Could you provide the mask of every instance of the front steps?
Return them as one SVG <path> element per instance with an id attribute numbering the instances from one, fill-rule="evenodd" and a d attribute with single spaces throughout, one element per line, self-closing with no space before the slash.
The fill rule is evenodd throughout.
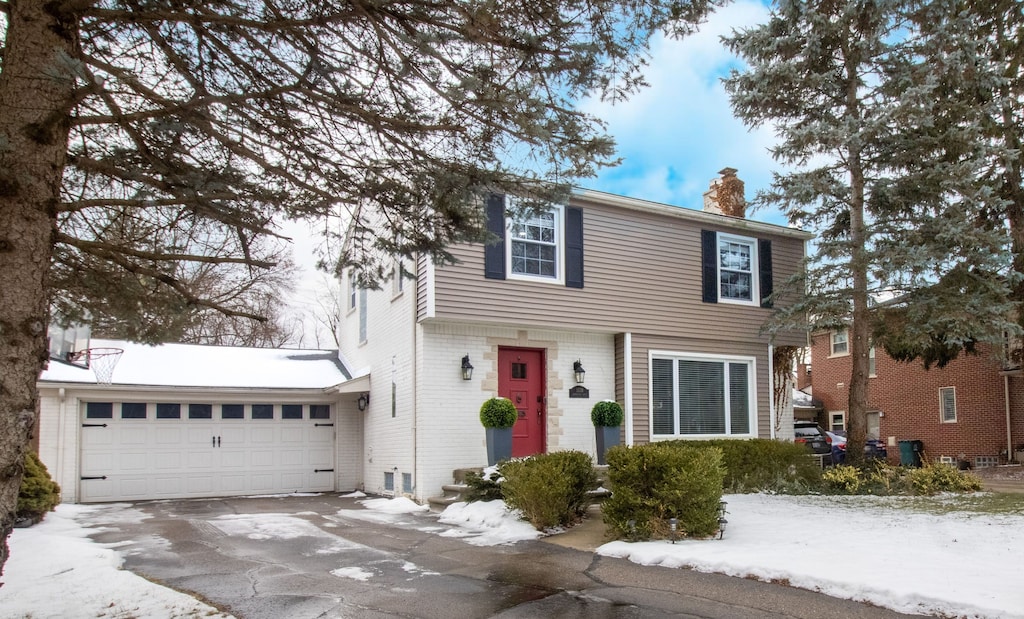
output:
<path id="1" fill-rule="evenodd" d="M 427 502 L 432 512 L 442 512 L 447 506 L 464 500 L 463 495 L 469 487 L 465 483 L 466 475 L 471 472 L 482 476 L 483 467 L 477 468 L 469 468 L 457 469 L 453 471 L 453 477 L 454 483 L 442 486 L 442 492 L 440 496 L 428 497 Z M 597 485 L 593 492 L 594 502 L 598 503 L 612 494 L 607 489 L 607 465 L 596 465 L 594 469 L 597 477 Z"/>

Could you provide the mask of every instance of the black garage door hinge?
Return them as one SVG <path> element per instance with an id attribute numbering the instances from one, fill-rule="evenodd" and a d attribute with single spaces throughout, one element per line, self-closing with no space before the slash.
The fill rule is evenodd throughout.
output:
<path id="1" fill-rule="evenodd" d="M 107 424 L 91 424 L 85 423 L 87 424 L 82 424 L 82 427 L 107 427 Z"/>
<path id="2" fill-rule="evenodd" d="M 333 467 L 332 469 L 314 469 L 315 474 L 316 473 L 323 472 L 334 472 L 334 471 Z"/>
<path id="3" fill-rule="evenodd" d="M 106 480 L 108 476 L 83 476 L 79 478 L 82 480 Z"/>

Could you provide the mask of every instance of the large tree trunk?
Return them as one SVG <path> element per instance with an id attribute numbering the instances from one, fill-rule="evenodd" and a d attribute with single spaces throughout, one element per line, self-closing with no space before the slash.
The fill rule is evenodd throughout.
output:
<path id="1" fill-rule="evenodd" d="M 7 542 L 13 526 L 26 446 L 32 433 L 38 401 L 36 383 L 47 357 L 46 333 L 48 320 L 46 281 L 52 250 L 56 211 L 66 154 L 69 122 L 68 116 L 75 85 L 68 60 L 72 57 L 77 41 L 77 25 L 73 15 L 59 14 L 61 3 L 18 0 L 7 3 L 10 10 L 5 54 L 0 75 L 0 477 L 0 575 L 9 553 Z"/>

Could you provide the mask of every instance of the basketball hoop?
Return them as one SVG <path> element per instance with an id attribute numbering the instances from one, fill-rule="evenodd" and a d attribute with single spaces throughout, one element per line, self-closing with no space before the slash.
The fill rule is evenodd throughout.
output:
<path id="1" fill-rule="evenodd" d="M 89 348 L 81 351 L 73 355 L 73 360 L 80 360 L 84 358 L 86 363 L 86 367 L 91 368 L 96 377 L 97 383 L 107 385 L 111 384 L 112 376 L 113 371 L 124 351 L 119 348 Z"/>

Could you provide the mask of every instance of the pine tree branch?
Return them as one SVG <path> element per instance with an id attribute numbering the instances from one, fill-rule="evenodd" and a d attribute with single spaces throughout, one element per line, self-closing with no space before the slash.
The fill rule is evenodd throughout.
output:
<path id="1" fill-rule="evenodd" d="M 242 264 L 250 267 L 262 269 L 270 269 L 278 264 L 275 262 L 254 260 L 249 257 L 238 258 L 227 256 L 208 256 L 193 254 L 142 251 L 119 244 L 99 241 L 89 241 L 77 238 L 58 231 L 55 235 L 55 241 L 75 247 L 89 254 L 108 259 L 114 254 L 122 255 L 155 262 L 165 261 L 202 263 L 209 264 Z"/>

